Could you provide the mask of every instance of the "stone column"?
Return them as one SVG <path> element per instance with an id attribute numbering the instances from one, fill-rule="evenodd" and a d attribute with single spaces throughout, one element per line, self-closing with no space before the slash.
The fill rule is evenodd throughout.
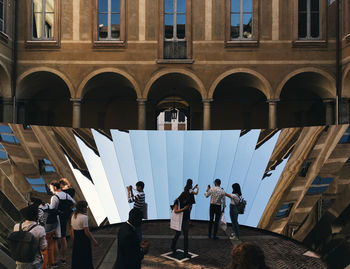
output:
<path id="1" fill-rule="evenodd" d="M 81 126 L 81 99 L 77 99 L 71 98 L 73 99 L 69 99 L 72 101 L 73 109 L 72 127 L 75 128 L 80 128 Z"/>
<path id="2" fill-rule="evenodd" d="M 269 105 L 269 118 L 268 127 L 269 129 L 273 129 L 277 128 L 277 104 L 279 100 L 280 99 L 269 99 L 267 101 Z"/>
<path id="3" fill-rule="evenodd" d="M 8 123 L 12 123 L 13 121 L 13 99 L 11 98 L 3 98 L 3 122 Z"/>
<path id="4" fill-rule="evenodd" d="M 325 106 L 325 123 L 326 125 L 330 125 L 334 123 L 334 115 L 333 106 L 334 100 L 330 98 L 331 99 L 323 99 L 323 102 Z"/>
<path id="5" fill-rule="evenodd" d="M 203 102 L 203 130 L 210 130 L 211 126 L 210 127 L 211 119 L 211 111 L 210 113 L 211 102 L 214 100 L 212 99 L 205 99 L 201 102 Z"/>
<path id="6" fill-rule="evenodd" d="M 145 130 L 146 128 L 146 103 L 147 99 L 141 98 L 142 99 L 137 99 L 138 105 L 138 129 L 141 130 Z"/>

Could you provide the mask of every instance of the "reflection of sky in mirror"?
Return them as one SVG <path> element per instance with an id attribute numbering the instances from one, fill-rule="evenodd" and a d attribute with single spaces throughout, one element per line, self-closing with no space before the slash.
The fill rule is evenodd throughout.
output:
<path id="1" fill-rule="evenodd" d="M 99 225 L 103 222 L 106 217 L 106 214 L 104 209 L 102 205 L 94 184 L 87 178 L 77 169 L 73 168 L 72 164 L 71 164 L 69 159 L 65 156 L 70 168 L 74 175 L 75 179 L 76 179 L 79 186 L 84 195 L 85 199 L 86 200 L 88 204 L 92 214 L 95 219 L 97 224 Z"/>
<path id="2" fill-rule="evenodd" d="M 240 137 L 240 130 L 222 131 L 132 131 L 128 133 L 115 130 L 111 130 L 113 141 L 101 134 L 93 130 L 94 137 L 100 156 L 100 158 L 81 141 L 78 142 L 96 187 L 96 191 L 102 203 L 109 203 L 108 207 L 103 205 L 110 222 L 114 223 L 126 220 L 128 212 L 133 205 L 128 204 L 126 186 L 132 185 L 135 190 L 135 183 L 141 179 L 145 184 L 146 201 L 148 205 L 149 219 L 168 219 L 170 215 L 170 206 L 182 191 L 188 178 L 193 179 L 193 185 L 199 184 L 199 193 L 196 197 L 196 203 L 193 207 L 191 218 L 201 220 L 208 220 L 210 199 L 205 198 L 204 193 L 208 184 L 212 186 L 215 178 L 221 178 L 222 186 L 228 194 L 232 192 L 231 185 L 236 182 L 241 185 L 243 196 L 247 201 L 246 213 L 238 218 L 240 223 L 256 226 L 259 221 L 286 162 L 280 164 L 270 177 L 262 178 L 279 135 L 279 131 L 257 149 L 255 149 L 261 130 L 252 130 Z M 226 217 L 229 222 L 229 206 L 226 210 Z M 226 202 L 228 206 L 230 202 L 228 198 Z"/>
<path id="3" fill-rule="evenodd" d="M 90 148 L 86 146 L 84 142 L 77 137 L 75 137 L 78 144 L 87 166 L 90 174 L 94 183 L 95 188 L 105 212 L 111 224 L 112 223 L 116 223 L 121 221 L 115 201 L 112 193 L 110 187 L 109 180 L 113 179 L 107 179 L 100 157 L 93 152 Z"/>

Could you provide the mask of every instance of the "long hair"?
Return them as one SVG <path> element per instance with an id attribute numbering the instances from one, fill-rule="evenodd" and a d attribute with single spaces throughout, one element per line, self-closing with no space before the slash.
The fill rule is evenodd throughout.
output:
<path id="1" fill-rule="evenodd" d="M 74 218 L 76 218 L 79 213 L 82 214 L 86 214 L 86 209 L 88 205 L 86 201 L 82 200 L 83 201 L 78 201 L 76 205 L 76 209 L 74 213 Z"/>
<path id="2" fill-rule="evenodd" d="M 263 252 L 259 246 L 253 243 L 249 242 L 246 242 L 241 244 L 237 245 L 233 248 L 232 253 L 231 269 L 268 269 L 268 268 L 265 263 L 265 257 Z"/>
<path id="3" fill-rule="evenodd" d="M 193 182 L 192 179 L 187 179 L 186 186 L 184 188 L 185 193 L 187 191 L 188 192 L 191 188 L 192 190 L 192 186 Z"/>
<path id="4" fill-rule="evenodd" d="M 238 183 L 234 183 L 233 185 L 232 183 L 232 191 L 233 189 L 232 193 L 234 194 L 238 194 L 240 196 L 242 195 L 240 185 Z"/>

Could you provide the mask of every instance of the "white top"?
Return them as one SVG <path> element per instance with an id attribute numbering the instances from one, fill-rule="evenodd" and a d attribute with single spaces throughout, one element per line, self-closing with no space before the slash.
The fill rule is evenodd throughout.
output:
<path id="1" fill-rule="evenodd" d="M 31 230 L 30 229 L 30 233 L 32 233 L 39 244 L 39 247 L 42 252 L 47 246 L 45 228 L 40 225 L 37 222 L 33 221 L 29 221 L 27 220 L 22 223 L 22 230 L 25 231 L 29 230 L 32 226 L 37 224 L 38 225 Z M 42 259 L 41 252 L 38 250 L 34 260 L 32 264 L 39 263 Z M 17 223 L 14 227 L 13 231 L 19 231 L 19 223 Z M 20 262 L 16 261 L 17 264 L 23 264 Z M 23 263 L 25 264 L 29 264 L 27 263 Z"/>
<path id="2" fill-rule="evenodd" d="M 59 200 L 60 199 L 63 200 L 67 200 L 65 199 L 71 200 L 75 205 L 75 200 L 68 194 L 62 191 L 58 191 L 60 192 L 56 192 L 51 198 L 50 205 L 50 209 L 57 209 L 59 204 Z M 60 198 L 59 199 L 58 198 L 54 195 L 56 195 Z"/>
<path id="3" fill-rule="evenodd" d="M 238 205 L 239 201 L 240 201 L 240 197 L 236 194 L 227 194 L 231 199 L 231 200 L 230 204 L 234 205 Z"/>
<path id="4" fill-rule="evenodd" d="M 75 219 L 75 214 L 72 215 L 71 222 L 71 226 L 72 226 L 74 230 L 82 230 L 86 227 L 88 227 L 88 216 L 84 214 L 78 213 Z"/>

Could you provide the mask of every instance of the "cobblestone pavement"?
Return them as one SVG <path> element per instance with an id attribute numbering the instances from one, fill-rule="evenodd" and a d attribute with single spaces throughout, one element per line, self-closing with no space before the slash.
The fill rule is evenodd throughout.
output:
<path id="1" fill-rule="evenodd" d="M 221 240 L 212 240 L 207 237 L 207 223 L 194 221 L 189 232 L 189 251 L 199 255 L 199 256 L 182 263 L 166 259 L 160 255 L 170 251 L 170 241 L 174 234 L 169 228 L 169 221 L 154 221 L 152 222 L 145 222 L 142 227 L 144 239 L 150 241 L 151 245 L 149 253 L 145 257 L 142 264 L 142 268 L 146 269 L 157 268 L 163 268 L 176 269 L 180 268 L 199 269 L 216 269 L 227 268 L 231 258 L 230 255 L 233 244 L 239 243 L 239 241 L 231 241 L 222 230 L 218 234 Z M 277 268 L 286 269 L 298 269 L 327 268 L 321 259 L 303 255 L 308 249 L 301 245 L 295 242 L 273 234 L 246 227 L 241 227 L 241 241 L 249 241 L 258 244 L 263 250 L 266 258 L 266 262 L 271 269 Z M 109 269 L 116 257 L 117 250 L 115 241 L 118 232 L 119 226 L 116 225 L 98 229 L 93 232 L 99 242 L 99 246 L 93 249 L 94 265 L 96 269 Z M 183 249 L 183 241 L 181 236 L 177 244 L 177 248 Z M 70 259 L 67 259 L 67 264 L 58 268 L 70 268 Z M 71 244 L 69 244 L 69 249 L 67 253 L 71 254 Z M 110 263 L 105 261 L 109 259 Z"/>

